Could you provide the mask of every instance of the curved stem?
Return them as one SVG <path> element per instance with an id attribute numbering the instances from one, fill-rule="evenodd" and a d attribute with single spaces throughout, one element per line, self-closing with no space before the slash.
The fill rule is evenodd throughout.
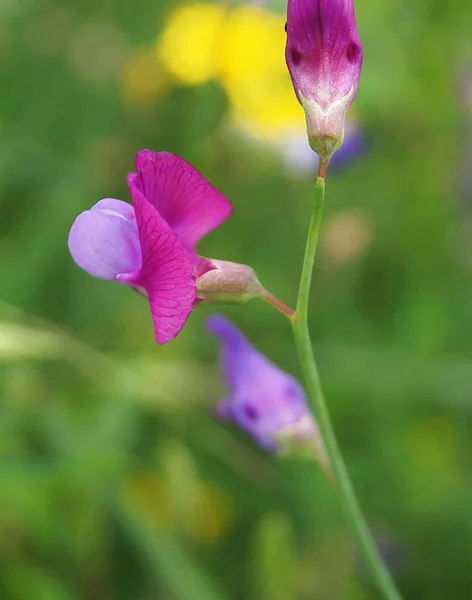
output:
<path id="1" fill-rule="evenodd" d="M 266 290 L 263 296 L 262 294 L 262 299 L 282 313 L 291 319 L 293 318 L 295 311 L 290 307 L 275 296 Z"/>
<path id="2" fill-rule="evenodd" d="M 314 205 L 306 247 L 296 310 L 292 320 L 294 335 L 311 407 L 316 417 L 333 471 L 335 481 L 338 485 L 345 514 L 356 538 L 362 555 L 376 585 L 383 598 L 387 600 L 401 600 L 401 596 L 395 586 L 390 574 L 377 550 L 358 502 L 338 445 L 324 397 L 311 343 L 308 325 L 308 311 L 310 288 L 324 201 L 325 178 L 327 163 L 322 163 L 316 183 Z"/>

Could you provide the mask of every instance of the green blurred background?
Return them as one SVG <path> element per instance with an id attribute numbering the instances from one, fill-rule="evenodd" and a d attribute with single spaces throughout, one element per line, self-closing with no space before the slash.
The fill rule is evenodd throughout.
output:
<path id="1" fill-rule="evenodd" d="M 76 215 L 103 197 L 129 198 L 125 180 L 138 149 L 169 150 L 187 158 L 234 203 L 234 217 L 199 246 L 201 254 L 251 264 L 265 285 L 288 303 L 294 303 L 313 191 L 313 173 L 286 167 L 284 135 L 303 136 L 303 118 L 291 90 L 283 59 L 283 1 L 268 2 L 263 12 L 229 2 L 195 7 L 186 25 L 179 22 L 181 4 L 167 0 L 48 0 L 0 0 L 0 574 L 0 600 L 217 600 L 364 599 L 376 597 L 345 526 L 333 487 L 312 464 L 264 455 L 243 434 L 214 420 L 213 408 L 224 391 L 216 366 L 217 345 L 204 331 L 204 320 L 214 307 L 198 307 L 177 340 L 162 348 L 155 344 L 146 302 L 122 286 L 94 279 L 74 265 L 67 251 L 67 232 Z M 311 309 L 312 333 L 324 385 L 339 439 L 368 521 L 406 599 L 470 598 L 472 546 L 472 281 L 472 13 L 469 0 L 356 1 L 365 58 L 359 93 L 351 112 L 366 138 L 366 151 L 331 175 Z M 288 323 L 276 312 L 259 303 L 221 309 L 275 362 L 299 375 Z M 281 22 L 280 39 L 269 34 Z"/>

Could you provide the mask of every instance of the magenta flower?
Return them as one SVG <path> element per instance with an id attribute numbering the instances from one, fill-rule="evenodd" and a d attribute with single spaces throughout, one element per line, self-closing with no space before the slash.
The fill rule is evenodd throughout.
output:
<path id="1" fill-rule="evenodd" d="M 147 149 L 138 153 L 136 160 L 136 173 L 130 173 L 127 178 L 133 205 L 114 199 L 103 199 L 76 218 L 69 235 L 69 249 L 73 258 L 78 265 L 95 277 L 118 281 L 145 292 L 149 301 L 157 343 L 163 344 L 173 339 L 181 330 L 193 308 L 196 298 L 196 277 L 212 268 L 210 263 L 196 255 L 195 246 L 202 237 L 216 228 L 229 217 L 232 208 L 230 202 L 204 179 L 202 175 L 183 159 L 166 152 L 153 153 Z"/>
<path id="2" fill-rule="evenodd" d="M 219 339 L 221 346 L 221 367 L 228 386 L 228 397 L 218 405 L 218 414 L 221 418 L 235 422 L 252 437 L 264 450 L 280 450 L 289 445 L 315 445 L 318 458 L 323 462 L 322 457 L 324 450 L 318 429 L 308 408 L 304 391 L 296 379 L 280 369 L 254 348 L 238 329 L 222 316 L 214 315 L 207 320 L 208 330 Z"/>
<path id="3" fill-rule="evenodd" d="M 286 60 L 296 95 L 304 109 L 306 117 L 309 141 L 313 149 L 323 156 L 328 157 L 342 144 L 345 112 L 354 99 L 357 91 L 363 57 L 363 51 L 356 25 L 353 0 L 288 0 L 287 25 Z"/>

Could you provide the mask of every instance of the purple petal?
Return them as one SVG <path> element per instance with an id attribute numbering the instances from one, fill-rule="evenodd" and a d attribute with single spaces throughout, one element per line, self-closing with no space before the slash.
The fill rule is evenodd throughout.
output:
<path id="1" fill-rule="evenodd" d="M 250 344 L 246 337 L 228 320 L 220 315 L 211 315 L 207 320 L 206 325 L 209 332 L 218 337 L 220 341 L 227 346 L 234 352 L 240 352 L 251 348 Z"/>
<path id="2" fill-rule="evenodd" d="M 232 209 L 230 202 L 223 195 L 207 182 L 201 174 L 183 159 L 166 152 L 160 152 L 156 153 L 149 150 L 144 150 L 138 153 L 136 160 L 137 176 L 128 177 L 128 183 L 132 194 L 135 186 L 155 208 L 167 222 L 172 230 L 177 233 L 186 247 L 193 251 L 196 243 L 204 236 L 216 228 L 229 217 Z"/>
<path id="3" fill-rule="evenodd" d="M 94 205 L 90 210 L 94 211 L 99 210 L 108 214 L 113 214 L 117 216 L 121 216 L 131 223 L 136 221 L 135 212 L 133 206 L 127 202 L 122 201 L 117 199 L 110 198 L 106 198 L 101 200 Z"/>
<path id="4" fill-rule="evenodd" d="M 195 278 L 192 265 L 182 244 L 177 235 L 173 233 L 163 218 L 135 186 L 130 185 L 143 257 L 142 268 L 135 282 L 145 288 L 149 300 L 154 326 L 156 339 L 159 344 L 164 344 L 176 337 L 184 325 L 193 308 L 196 295 Z"/>
<path id="5" fill-rule="evenodd" d="M 75 262 L 83 269 L 95 277 L 110 280 L 116 280 L 118 275 L 135 271 L 141 267 L 141 250 L 136 225 L 115 212 L 104 211 L 96 208 L 100 203 L 91 209 L 80 214 L 76 219 L 70 231 L 68 242 L 70 252 Z M 130 205 L 117 200 L 112 201 L 130 207 Z"/>
<path id="6" fill-rule="evenodd" d="M 218 407 L 218 413 L 222 418 L 234 420 L 264 448 L 269 450 L 276 448 L 276 436 L 289 425 L 298 423 L 304 418 L 311 419 L 307 406 L 303 389 L 294 378 L 280 369 L 255 349 L 251 345 L 241 332 L 222 316 L 214 315 L 207 320 L 207 329 L 221 340 L 221 363 L 230 394 Z"/>
<path id="7" fill-rule="evenodd" d="M 348 95 L 352 89 L 349 103 L 353 100 L 357 90 L 363 56 L 363 52 L 356 26 L 353 0 L 289 0 L 287 14 L 287 32 L 286 59 L 296 94 L 315 101 L 325 112 L 337 100 Z"/>
<path id="8" fill-rule="evenodd" d="M 232 420 L 234 417 L 232 405 L 231 400 L 223 400 L 217 405 L 216 409 L 216 413 L 219 418 L 223 420 Z"/>
<path id="9" fill-rule="evenodd" d="M 255 352 L 247 339 L 240 331 L 225 318 L 219 315 L 212 315 L 207 320 L 207 330 L 218 338 L 221 343 L 221 352 L 220 359 L 221 367 L 228 383 L 230 390 L 234 390 L 238 380 L 238 370 L 243 359 L 246 364 Z"/>

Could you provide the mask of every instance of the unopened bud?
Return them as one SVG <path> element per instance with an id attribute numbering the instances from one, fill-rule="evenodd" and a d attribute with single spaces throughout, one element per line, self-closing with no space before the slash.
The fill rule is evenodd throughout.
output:
<path id="1" fill-rule="evenodd" d="M 218 302 L 242 304 L 246 303 L 252 299 L 258 297 L 265 297 L 267 293 L 265 289 L 258 280 L 253 269 L 249 266 L 233 262 L 209 259 L 213 268 L 197 278 L 197 295 L 200 300 L 204 302 Z"/>
<path id="2" fill-rule="evenodd" d="M 296 95 L 305 112 L 309 144 L 324 159 L 328 159 L 342 145 L 344 134 L 344 120 L 346 111 L 356 95 L 363 58 L 363 52 L 356 25 L 353 0 L 288 0 L 287 25 L 286 60 Z"/>
<path id="3" fill-rule="evenodd" d="M 347 95 L 334 102 L 325 110 L 315 101 L 305 97 L 300 93 L 300 101 L 305 113 L 309 145 L 321 157 L 330 157 L 342 146 L 344 139 L 344 129 L 345 113 L 351 102 L 352 89 Z"/>

